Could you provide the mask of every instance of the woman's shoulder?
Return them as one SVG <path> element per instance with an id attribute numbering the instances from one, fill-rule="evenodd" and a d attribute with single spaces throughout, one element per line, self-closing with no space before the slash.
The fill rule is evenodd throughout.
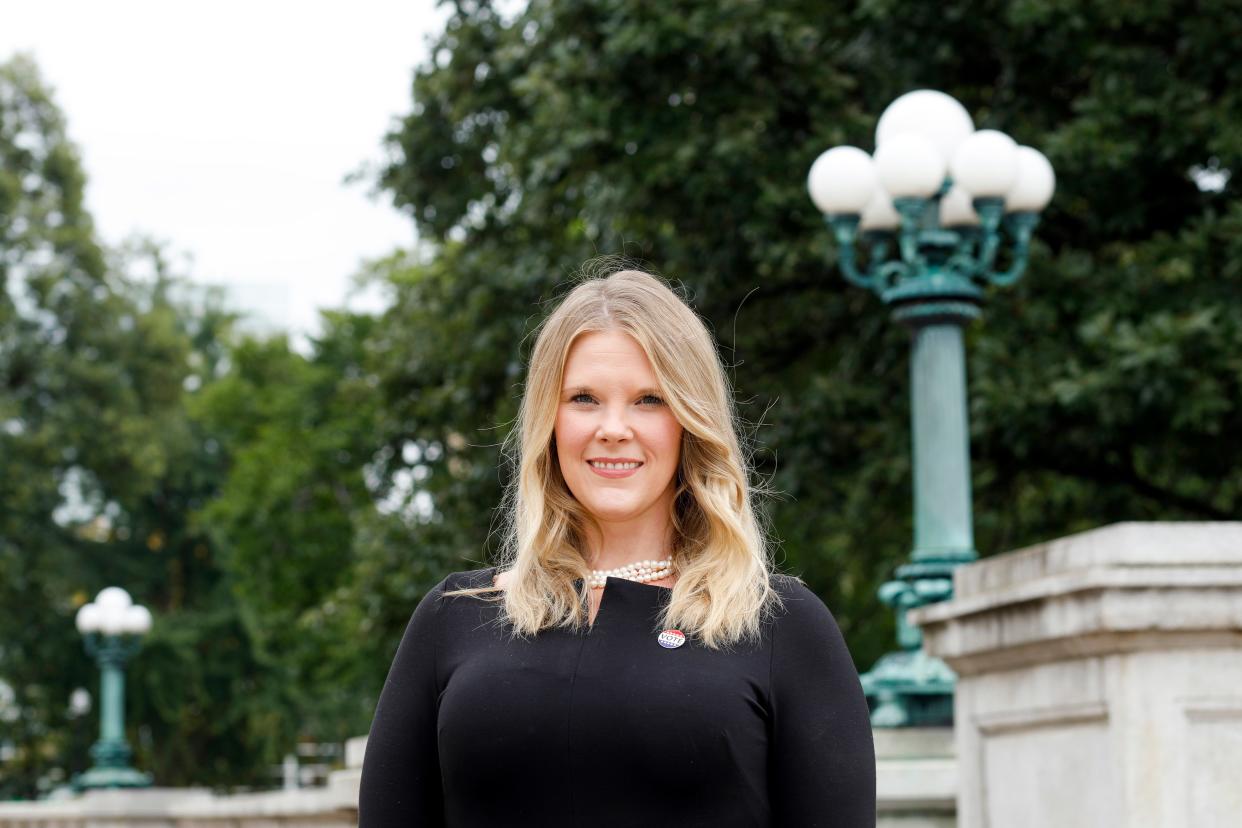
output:
<path id="1" fill-rule="evenodd" d="M 804 600 L 811 598 L 819 600 L 815 593 L 810 589 L 800 577 L 794 575 L 779 573 L 772 573 L 769 578 L 769 583 L 775 592 L 783 599 Z"/>
<path id="2" fill-rule="evenodd" d="M 778 625 L 801 625 L 805 624 L 826 625 L 835 629 L 837 625 L 832 613 L 821 597 L 813 591 L 797 576 L 782 574 L 773 574 L 769 581 L 778 598 L 773 618 Z"/>
<path id="3" fill-rule="evenodd" d="M 446 592 L 462 589 L 488 588 L 494 586 L 494 578 L 498 569 L 495 565 L 476 569 L 456 571 L 448 574 L 435 589 L 442 594 Z"/>
<path id="4" fill-rule="evenodd" d="M 495 566 L 476 569 L 456 571 L 446 575 L 437 583 L 426 591 L 414 612 L 415 618 L 423 617 L 430 619 L 442 615 L 442 607 L 446 610 L 468 595 L 478 595 L 483 597 L 494 594 L 494 592 L 481 592 L 477 590 L 494 586 L 492 577 L 496 571 Z M 471 590 L 471 592 L 458 592 L 461 590 Z"/>

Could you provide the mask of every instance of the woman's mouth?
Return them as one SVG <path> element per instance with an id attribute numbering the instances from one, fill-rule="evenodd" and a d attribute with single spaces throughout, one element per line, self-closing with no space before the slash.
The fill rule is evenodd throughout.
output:
<path id="1" fill-rule="evenodd" d="M 587 461 L 588 466 L 599 476 L 607 478 L 623 478 L 631 476 L 644 464 L 636 461 L 624 462 Z"/>

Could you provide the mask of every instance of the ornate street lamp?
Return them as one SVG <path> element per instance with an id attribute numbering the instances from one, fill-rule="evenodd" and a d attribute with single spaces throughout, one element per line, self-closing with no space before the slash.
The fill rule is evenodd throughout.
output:
<path id="1" fill-rule="evenodd" d="M 848 282 L 873 291 L 892 308 L 892 318 L 910 327 L 912 337 L 911 376 L 914 485 L 914 546 L 910 558 L 880 590 L 880 599 L 896 610 L 900 651 L 884 655 L 863 679 L 875 726 L 940 725 L 952 722 L 952 694 L 956 676 L 945 664 L 921 651 L 921 631 L 905 622 L 905 610 L 951 597 L 953 569 L 977 558 L 973 540 L 963 326 L 980 316 L 986 286 L 1014 284 L 1025 270 L 1031 235 L 1056 186 L 1052 167 L 1042 154 L 993 129 L 976 130 L 969 114 L 955 99 L 941 92 L 920 89 L 897 98 L 877 122 L 875 155 L 847 146 L 830 148 L 815 161 L 807 178 L 810 194 L 837 239 L 839 265 Z M 1008 269 L 997 270 L 998 254 L 1005 238 L 1011 245 Z M 867 249 L 866 268 L 859 267 L 855 244 Z"/>
<path id="2" fill-rule="evenodd" d="M 140 648 L 142 636 L 150 630 L 152 618 L 146 607 L 133 604 L 130 595 L 120 587 L 107 587 L 100 592 L 93 603 L 85 604 L 76 615 L 76 627 L 83 634 L 87 652 L 96 659 L 102 673 L 101 688 L 100 739 L 89 749 L 95 764 L 87 771 L 74 777 L 71 784 L 75 789 L 129 787 L 146 787 L 152 785 L 152 777 L 129 766 L 132 752 L 124 737 L 124 665 Z"/>

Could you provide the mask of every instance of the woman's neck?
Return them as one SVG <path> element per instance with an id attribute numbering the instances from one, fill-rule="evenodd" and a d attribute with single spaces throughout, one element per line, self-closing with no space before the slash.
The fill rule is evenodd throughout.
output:
<path id="1" fill-rule="evenodd" d="M 662 525 L 654 523 L 647 525 L 628 525 L 602 524 L 600 533 L 589 529 L 587 561 L 589 568 L 597 570 L 615 569 L 643 560 L 661 560 L 670 557 L 672 534 L 670 525 L 665 520 Z"/>

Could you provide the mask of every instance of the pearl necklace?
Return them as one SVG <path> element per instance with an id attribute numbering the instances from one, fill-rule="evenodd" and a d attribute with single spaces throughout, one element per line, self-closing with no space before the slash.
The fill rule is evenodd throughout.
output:
<path id="1" fill-rule="evenodd" d="M 615 569 L 603 570 L 591 569 L 589 579 L 589 584 L 592 589 L 603 588 L 608 577 L 616 577 L 641 582 L 662 580 L 670 575 L 672 571 L 672 562 L 670 558 L 656 560 L 644 560 L 632 563 Z"/>

